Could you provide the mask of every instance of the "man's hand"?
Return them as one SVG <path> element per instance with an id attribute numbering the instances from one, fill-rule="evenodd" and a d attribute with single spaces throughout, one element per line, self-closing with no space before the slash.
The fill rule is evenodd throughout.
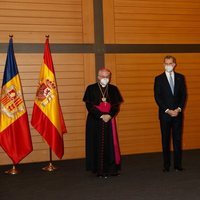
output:
<path id="1" fill-rule="evenodd" d="M 181 113 L 181 108 L 179 106 L 178 108 L 173 111 L 175 111 L 179 113 L 180 111 Z"/>
<path id="2" fill-rule="evenodd" d="M 174 110 L 168 110 L 167 113 L 168 114 L 172 117 L 177 117 L 180 111 L 180 109 L 178 108 Z"/>

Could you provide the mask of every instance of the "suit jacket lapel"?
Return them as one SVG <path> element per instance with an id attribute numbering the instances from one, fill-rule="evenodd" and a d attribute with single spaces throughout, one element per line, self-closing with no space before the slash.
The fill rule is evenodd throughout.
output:
<path id="1" fill-rule="evenodd" d="M 177 90 L 178 82 L 177 74 L 174 72 L 174 94 L 175 94 Z"/>

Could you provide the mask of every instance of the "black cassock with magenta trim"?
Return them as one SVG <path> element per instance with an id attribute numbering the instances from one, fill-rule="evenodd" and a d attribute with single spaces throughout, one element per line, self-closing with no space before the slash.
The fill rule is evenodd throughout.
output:
<path id="1" fill-rule="evenodd" d="M 114 175 L 118 174 L 118 170 L 120 170 L 121 166 L 121 158 L 118 139 L 115 116 L 116 117 L 120 109 L 120 105 L 123 101 L 122 97 L 117 87 L 109 83 L 106 87 L 102 87 L 99 83 L 94 83 L 96 84 L 89 85 L 86 90 L 83 99 L 84 103 L 85 102 L 88 113 L 86 124 L 86 170 L 92 171 L 98 175 Z M 112 117 L 108 122 L 104 122 L 101 117 L 104 114 L 108 114 Z"/>

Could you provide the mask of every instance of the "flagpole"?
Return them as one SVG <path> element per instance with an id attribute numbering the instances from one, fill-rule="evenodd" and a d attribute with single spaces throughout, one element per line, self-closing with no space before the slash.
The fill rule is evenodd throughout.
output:
<path id="1" fill-rule="evenodd" d="M 21 171 L 15 168 L 17 167 L 13 164 L 13 165 L 12 169 L 5 171 L 5 174 L 14 175 L 19 174 Z"/>
<path id="2" fill-rule="evenodd" d="M 59 102 L 54 68 L 49 43 L 49 35 L 45 35 L 46 39 L 44 48 L 43 61 L 41 66 L 41 70 L 39 80 L 39 86 L 36 93 L 36 97 L 34 103 L 31 122 L 32 126 L 37 130 L 48 144 L 50 149 L 49 150 L 50 160 L 48 166 L 41 169 L 47 171 L 53 171 L 57 169 L 52 165 L 52 150 L 56 155 L 57 157 L 61 159 L 64 153 L 63 136 L 62 136 L 66 131 L 64 120 Z M 44 119 L 44 123 L 40 122 Z M 48 92 L 45 91 L 48 90 Z"/>
<path id="3" fill-rule="evenodd" d="M 58 168 L 54 166 L 53 167 L 52 160 L 52 151 L 50 147 L 49 150 L 49 156 L 50 154 L 49 164 L 45 167 L 42 168 L 42 170 L 51 172 L 56 170 Z"/>
<path id="4" fill-rule="evenodd" d="M 22 90 L 19 77 L 18 79 L 18 69 L 14 54 L 13 41 L 13 35 L 9 33 L 9 42 L 5 67 L 4 72 L 2 88 L 3 93 L 1 93 L 1 98 L 9 97 L 10 98 L 8 94 L 10 93 L 12 97 L 12 101 L 8 100 L 4 106 L 4 116 L 5 117 L 1 118 L 2 114 L 3 112 L 0 112 L 0 117 L 1 119 L 0 124 L 2 123 L 2 119 L 5 121 L 6 126 L 3 129 L 1 146 L 13 161 L 13 165 L 11 169 L 4 172 L 7 174 L 14 175 L 22 172 L 16 168 L 16 165 L 26 156 L 32 151 L 32 147 L 31 138 L 29 142 L 27 135 L 29 133 L 28 118 L 26 118 L 27 114 L 25 107 L 24 102 L 22 95 Z M 11 107 L 16 109 L 17 113 L 12 114 L 12 110 L 9 110 Z M 18 138 L 15 133 L 16 129 L 18 133 Z M 13 151 L 13 146 L 15 147 L 15 151 Z M 10 138 L 7 141 L 6 138 Z"/>
<path id="5" fill-rule="evenodd" d="M 19 172 L 21 171 L 15 168 L 17 167 L 13 164 L 12 168 L 10 170 L 6 170 L 5 173 L 5 174 L 14 175 L 21 173 Z M 13 38 L 13 35 L 11 34 L 8 35 L 10 36 L 8 37 Z"/>

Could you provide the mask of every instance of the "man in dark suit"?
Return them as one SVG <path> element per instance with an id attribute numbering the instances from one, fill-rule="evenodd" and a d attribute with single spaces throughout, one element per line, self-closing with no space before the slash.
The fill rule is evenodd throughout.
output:
<path id="1" fill-rule="evenodd" d="M 174 169 L 177 171 L 183 171 L 182 164 L 182 136 L 183 114 L 183 110 L 186 100 L 186 89 L 184 75 L 174 72 L 174 69 L 176 65 L 176 59 L 172 56 L 166 56 L 164 59 L 164 66 L 165 72 L 159 75 L 155 78 L 154 87 L 154 96 L 157 104 L 159 108 L 159 113 L 160 125 L 162 137 L 162 143 L 163 155 L 164 165 L 163 172 L 169 172 L 170 168 L 170 136 L 172 132 L 173 143 L 174 157 Z"/>

